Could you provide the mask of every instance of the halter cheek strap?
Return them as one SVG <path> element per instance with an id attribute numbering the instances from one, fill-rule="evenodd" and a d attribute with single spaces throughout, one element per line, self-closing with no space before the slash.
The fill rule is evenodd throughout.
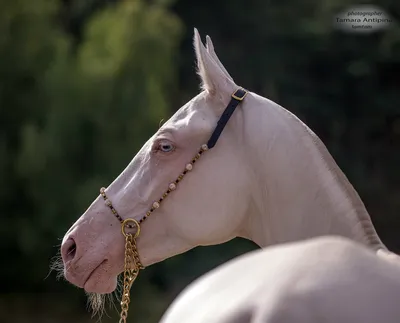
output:
<path id="1" fill-rule="evenodd" d="M 231 100 L 218 121 L 217 125 L 209 140 L 207 144 L 208 148 L 210 149 L 214 147 L 222 132 L 226 125 L 236 108 L 243 100 L 247 94 L 248 92 L 242 88 L 240 88 L 234 92 L 231 96 Z"/>

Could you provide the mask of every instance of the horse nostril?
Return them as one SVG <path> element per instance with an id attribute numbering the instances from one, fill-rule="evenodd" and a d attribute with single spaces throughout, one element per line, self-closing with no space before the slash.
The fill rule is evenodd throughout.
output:
<path id="1" fill-rule="evenodd" d="M 70 238 L 63 243 L 61 252 L 62 254 L 62 258 L 64 262 L 65 263 L 66 263 L 74 259 L 76 252 L 76 244 L 74 240 L 75 239 Z"/>

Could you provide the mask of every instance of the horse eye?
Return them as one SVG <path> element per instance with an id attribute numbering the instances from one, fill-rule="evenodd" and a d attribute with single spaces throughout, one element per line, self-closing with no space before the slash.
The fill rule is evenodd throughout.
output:
<path id="1" fill-rule="evenodd" d="M 163 152 L 172 152 L 170 151 L 174 150 L 174 146 L 172 144 L 168 143 L 167 143 L 163 142 L 165 143 L 160 143 L 159 146 L 159 150 Z"/>

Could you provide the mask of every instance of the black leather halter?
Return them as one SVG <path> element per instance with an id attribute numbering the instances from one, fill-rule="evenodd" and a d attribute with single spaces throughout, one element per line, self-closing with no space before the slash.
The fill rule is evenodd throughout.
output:
<path id="1" fill-rule="evenodd" d="M 231 96 L 231 100 L 218 121 L 217 125 L 210 138 L 207 144 L 208 148 L 209 149 L 213 148 L 215 145 L 227 123 L 238 105 L 242 102 L 246 95 L 247 95 L 248 91 L 242 88 L 238 88 Z"/>

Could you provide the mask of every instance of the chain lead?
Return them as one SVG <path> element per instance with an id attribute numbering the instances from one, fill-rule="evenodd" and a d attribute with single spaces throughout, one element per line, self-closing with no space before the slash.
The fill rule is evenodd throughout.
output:
<path id="1" fill-rule="evenodd" d="M 134 236 L 129 233 L 125 233 L 125 254 L 124 267 L 123 288 L 123 292 L 121 300 L 121 307 L 120 318 L 119 323 L 126 323 L 128 315 L 129 306 L 130 300 L 130 290 L 140 271 L 143 267 L 139 260 L 139 256 L 136 245 L 136 240 Z"/>

